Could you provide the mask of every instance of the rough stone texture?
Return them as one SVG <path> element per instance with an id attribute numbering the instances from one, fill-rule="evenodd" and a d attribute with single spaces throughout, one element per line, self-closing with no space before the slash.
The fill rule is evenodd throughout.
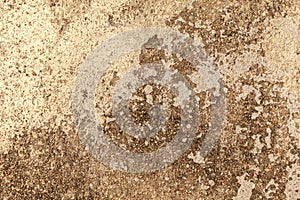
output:
<path id="1" fill-rule="evenodd" d="M 5 199 L 200 199 L 287 199 L 296 200 L 300 199 L 299 189 L 300 181 L 299 159 L 300 133 L 300 8 L 298 0 L 252 0 L 230 1 L 205 0 L 201 1 L 167 0 L 136 1 L 132 0 L 89 0 L 9 1 L 0 1 L 0 174 L 0 198 Z M 92 49 L 104 40 L 125 30 L 146 26 L 170 27 L 188 34 L 196 40 L 201 41 L 221 73 L 226 87 L 227 114 L 225 127 L 221 137 L 212 152 L 203 159 L 199 156 L 199 147 L 208 128 L 210 112 L 205 103 L 210 98 L 207 90 L 198 94 L 202 109 L 198 135 L 189 151 L 172 165 L 157 172 L 137 175 L 111 170 L 90 156 L 84 149 L 75 130 L 71 102 L 74 81 L 81 63 Z M 115 63 L 102 79 L 103 83 L 98 90 L 99 101 L 95 103 L 100 124 L 105 124 L 109 114 L 111 87 L 134 63 L 158 62 L 165 57 L 164 52 L 149 50 L 135 52 Z M 193 70 L 191 65 L 174 57 L 174 67 L 187 77 Z M 146 114 L 144 119 L 136 116 L 136 120 L 146 120 Z M 129 149 L 135 147 L 128 145 Z M 117 135 L 112 132 L 112 137 Z"/>

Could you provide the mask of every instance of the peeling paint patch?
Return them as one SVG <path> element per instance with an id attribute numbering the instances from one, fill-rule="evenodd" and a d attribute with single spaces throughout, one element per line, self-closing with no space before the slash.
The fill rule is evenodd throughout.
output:
<path id="1" fill-rule="evenodd" d="M 287 170 L 289 173 L 288 178 L 289 180 L 286 186 L 284 193 L 286 194 L 287 200 L 299 200 L 300 198 L 300 191 L 299 193 L 300 187 L 300 167 L 299 163 L 295 163 L 297 164 L 294 164 L 290 167 L 287 168 Z"/>
<path id="2" fill-rule="evenodd" d="M 244 174 L 244 175 L 237 177 L 238 183 L 241 185 L 239 189 L 238 188 L 238 193 L 236 197 L 232 197 L 234 198 L 231 200 L 250 200 L 252 194 L 252 190 L 255 188 L 255 184 L 253 182 L 245 180 L 245 178 L 247 174 Z"/>
<path id="3" fill-rule="evenodd" d="M 200 164 L 204 164 L 205 162 L 204 158 L 202 157 L 200 151 L 197 151 L 195 155 L 192 154 L 192 153 L 188 155 L 188 158 L 191 159 L 196 163 Z"/>

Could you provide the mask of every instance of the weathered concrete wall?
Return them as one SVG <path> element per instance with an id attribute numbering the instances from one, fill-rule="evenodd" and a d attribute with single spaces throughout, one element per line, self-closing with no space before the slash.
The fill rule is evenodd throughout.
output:
<path id="1" fill-rule="evenodd" d="M 4 199 L 136 199 L 287 199 L 295 200 L 300 198 L 299 188 L 300 104 L 300 4 L 298 0 L 243 0 L 225 1 L 151 0 L 147 1 L 127 0 L 65 0 L 13 1 L 0 1 L 0 197 Z M 210 153 L 204 159 L 200 154 L 200 148 L 205 136 L 209 129 L 211 113 L 209 101 L 211 97 L 208 90 L 198 92 L 200 111 L 199 131 L 189 150 L 171 165 L 156 172 L 136 174 L 114 171 L 92 157 L 82 144 L 78 135 L 72 108 L 72 99 L 74 83 L 81 65 L 88 55 L 98 44 L 124 31 L 144 27 L 167 27 L 187 34 L 201 44 L 221 74 L 226 94 L 226 116 L 221 136 Z M 166 132 L 149 141 L 135 140 L 126 135 L 120 133 L 112 115 L 112 93 L 117 81 L 134 66 L 147 63 L 162 63 L 161 59 L 186 77 L 194 88 L 198 78 L 192 75 L 194 67 L 185 60 L 180 59 L 175 55 L 169 55 L 163 50 L 144 49 L 140 51 L 135 51 L 118 59 L 101 78 L 95 101 L 96 115 L 100 125 L 107 128 L 106 132 L 112 141 L 131 151 L 139 152 L 156 150 L 165 142 L 171 141 L 179 121 L 170 122 Z M 149 92 L 149 87 L 140 88 L 132 102 L 133 116 L 138 124 L 148 120 L 145 112 L 153 102 L 161 102 L 158 96 L 163 95 L 174 119 L 178 116 L 179 109 L 172 104 L 173 94 L 165 88 L 153 86 Z"/>

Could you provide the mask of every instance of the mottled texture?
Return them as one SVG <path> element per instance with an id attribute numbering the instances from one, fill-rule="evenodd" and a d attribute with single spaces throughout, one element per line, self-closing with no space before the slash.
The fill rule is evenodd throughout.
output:
<path id="1" fill-rule="evenodd" d="M 137 1 L 125 0 L 77 1 L 73 0 L 39 1 L 0 1 L 0 198 L 5 199 L 199 199 L 287 199 L 296 200 L 300 198 L 299 190 L 300 178 L 299 162 L 300 130 L 300 70 L 300 9 L 298 0 L 204 1 L 163 0 Z M 194 141 L 189 151 L 171 165 L 158 172 L 138 175 L 111 170 L 90 156 L 81 143 L 76 130 L 71 104 L 74 83 L 79 67 L 89 52 L 106 39 L 125 30 L 147 26 L 170 27 L 188 34 L 196 40 L 201 41 L 222 75 L 226 90 L 226 122 L 220 139 L 211 153 L 203 159 L 199 155 L 200 146 L 209 126 L 210 109 L 207 105 L 210 92 L 204 91 L 199 93 L 201 114 L 198 137 Z M 166 58 L 163 52 L 151 50 L 132 53 L 124 61 L 130 64 L 121 68 L 122 62 L 114 64 L 102 79 L 106 83 L 98 87 L 98 95 L 102 102 L 111 102 L 109 96 L 111 89 L 104 87 L 113 85 L 119 79 L 114 75 L 121 76 L 130 69 L 131 64 L 158 61 Z M 174 56 L 174 68 L 179 70 L 186 77 L 193 72 L 193 67 L 184 60 L 179 60 Z M 105 124 L 104 117 L 109 116 L 109 106 L 95 102 L 101 124 Z M 139 106 L 139 111 L 143 113 L 148 108 Z"/>

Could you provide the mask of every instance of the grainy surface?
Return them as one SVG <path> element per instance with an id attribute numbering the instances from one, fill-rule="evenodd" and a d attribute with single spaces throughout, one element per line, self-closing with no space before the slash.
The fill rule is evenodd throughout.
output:
<path id="1" fill-rule="evenodd" d="M 5 199 L 227 199 L 287 199 L 296 200 L 300 199 L 299 187 L 300 181 L 299 148 L 300 144 L 300 4 L 298 0 L 206 1 L 162 0 L 138 1 L 124 0 L 80 1 L 70 0 L 28 1 L 0 1 L 0 170 L 0 198 Z M 208 128 L 210 112 L 205 103 L 209 98 L 208 92 L 204 91 L 197 94 L 201 100 L 201 121 L 199 127 L 199 135 L 194 141 L 189 151 L 171 165 L 159 171 L 139 175 L 111 170 L 90 156 L 81 143 L 74 126 L 74 119 L 71 107 L 73 84 L 80 66 L 90 51 L 107 38 L 126 30 L 147 26 L 169 27 L 189 35 L 202 43 L 222 75 L 226 89 L 226 122 L 220 139 L 204 161 L 199 159 L 199 147 Z M 163 133 L 165 140 L 159 141 L 154 140 L 145 145 L 144 141 L 132 141 L 125 137 L 119 137 L 113 123 L 109 122 L 111 103 L 111 92 L 115 84 L 133 65 L 151 62 L 158 62 L 162 59 L 173 61 L 173 67 L 187 77 L 194 69 L 184 60 L 180 60 L 173 55 L 169 57 L 162 51 L 144 49 L 121 58 L 111 66 L 101 80 L 97 92 L 95 105 L 100 124 L 109 126 L 107 133 L 114 142 L 122 144 L 131 151 L 151 151 L 159 147 L 160 142 L 171 140 L 177 121 L 170 122 L 170 130 Z M 165 89 L 155 86 L 150 97 L 144 87 L 137 94 L 140 100 L 132 100 L 131 104 L 134 117 L 137 123 L 147 121 L 146 111 L 152 101 L 159 102 L 158 95 L 165 96 L 170 107 L 170 116 L 178 114 L 178 109 L 172 105 L 172 95 Z"/>

